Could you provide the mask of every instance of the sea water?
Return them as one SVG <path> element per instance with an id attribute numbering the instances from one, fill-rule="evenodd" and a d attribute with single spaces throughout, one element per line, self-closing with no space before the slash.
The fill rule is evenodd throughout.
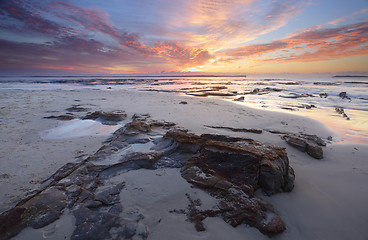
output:
<path id="1" fill-rule="evenodd" d="M 108 91 L 117 91 L 121 89 L 134 89 L 140 91 L 156 91 L 195 95 L 199 97 L 214 97 L 251 107 L 265 110 L 283 112 L 305 116 L 321 121 L 339 135 L 337 139 L 338 142 L 368 144 L 368 77 L 347 77 L 294 75 L 278 76 L 274 75 L 268 76 L 256 76 L 162 76 L 158 77 L 142 76 L 45 76 L 19 77 L 0 77 L 0 90 L 69 90 L 81 88 L 90 88 Z M 336 111 L 343 109 L 345 115 Z"/>

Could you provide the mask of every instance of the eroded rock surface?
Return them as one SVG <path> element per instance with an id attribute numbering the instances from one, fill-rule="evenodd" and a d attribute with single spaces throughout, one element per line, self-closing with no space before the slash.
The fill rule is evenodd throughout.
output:
<path id="1" fill-rule="evenodd" d="M 201 211 L 197 210 L 193 213 L 194 206 L 192 201 L 189 208 L 190 217 L 189 220 L 195 222 L 196 228 L 203 231 L 202 226 L 198 221 L 198 218 L 204 220 L 206 217 L 219 216 L 234 227 L 242 223 L 246 223 L 257 228 L 263 233 L 269 235 L 280 233 L 285 230 L 285 225 L 272 206 L 253 196 L 256 189 L 261 188 L 268 196 L 279 192 L 292 191 L 294 184 L 294 173 L 289 164 L 285 149 L 272 146 L 267 146 L 255 141 L 249 139 L 233 138 L 220 135 L 214 135 L 208 134 L 199 136 L 182 131 L 168 131 L 165 137 L 172 139 L 187 148 L 188 145 L 200 146 L 197 152 L 199 155 L 193 157 L 185 163 L 181 171 L 184 178 L 193 185 L 206 191 L 213 196 L 221 200 L 217 210 L 211 210 Z"/>
<path id="2" fill-rule="evenodd" d="M 110 124 L 114 124 L 127 118 L 127 114 L 123 113 L 125 112 L 117 111 L 109 112 L 95 111 L 95 112 L 88 114 L 84 117 L 81 119 L 86 119 L 97 120 L 103 123 L 108 125 Z"/>
<path id="3" fill-rule="evenodd" d="M 300 134 L 300 135 L 291 134 L 287 134 L 282 137 L 288 144 L 294 147 L 303 152 L 305 152 L 312 157 L 318 159 L 322 159 L 323 157 L 323 153 L 322 146 L 326 146 L 326 144 L 322 139 L 315 135 Z"/>
<path id="4" fill-rule="evenodd" d="M 230 137 L 222 135 L 204 134 L 199 136 L 177 128 L 173 123 L 151 120 L 149 115 L 134 115 L 131 122 L 116 131 L 97 152 L 81 161 L 68 163 L 43 182 L 43 187 L 36 194 L 20 202 L 15 207 L 0 215 L 0 239 L 8 239 L 16 235 L 25 227 L 41 228 L 55 221 L 67 210 L 76 220 L 71 239 L 147 239 L 150 229 L 141 222 L 146 217 L 138 211 L 126 219 L 122 213 L 125 203 L 120 201 L 120 195 L 126 184 L 118 179 L 121 174 L 138 169 L 181 168 L 182 177 L 194 186 L 204 190 L 217 199 L 219 203 L 215 209 L 199 210 L 200 200 L 192 200 L 188 194 L 189 210 L 178 210 L 174 212 L 187 214 L 189 220 L 195 223 L 197 231 L 206 230 L 202 222 L 207 217 L 220 217 L 233 226 L 245 223 L 255 227 L 264 234 L 273 235 L 285 231 L 285 224 L 272 206 L 254 196 L 255 190 L 259 188 L 267 195 L 293 190 L 294 173 L 289 164 L 285 149 L 262 144 L 251 139 Z M 100 119 L 101 113 L 92 116 Z"/>

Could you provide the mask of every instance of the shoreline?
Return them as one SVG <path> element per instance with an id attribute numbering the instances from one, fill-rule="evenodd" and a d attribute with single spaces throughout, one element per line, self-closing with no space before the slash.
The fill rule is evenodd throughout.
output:
<path id="1" fill-rule="evenodd" d="M 56 140 L 44 140 L 40 138 L 39 131 L 55 128 L 61 121 L 42 118 L 51 115 L 65 114 L 65 110 L 75 104 L 88 108 L 93 112 L 98 110 L 107 112 L 117 110 L 125 111 L 129 118 L 135 114 L 150 114 L 152 119 L 174 122 L 179 126 L 197 134 L 207 133 L 220 134 L 236 137 L 246 137 L 277 146 L 285 147 L 289 157 L 290 165 L 295 169 L 296 175 L 295 189 L 291 193 L 262 198 L 272 203 L 286 223 L 287 231 L 274 239 L 295 238 L 306 239 L 320 235 L 317 240 L 333 236 L 338 238 L 350 234 L 361 240 L 367 232 L 363 225 L 368 220 L 364 215 L 367 211 L 359 210 L 368 199 L 368 192 L 361 188 L 368 177 L 368 167 L 364 160 L 367 152 L 363 145 L 353 144 L 331 144 L 324 148 L 325 157 L 322 161 L 316 160 L 288 145 L 277 135 L 265 132 L 261 134 L 234 132 L 227 129 L 212 129 L 204 126 L 207 125 L 240 128 L 271 129 L 296 133 L 300 131 L 326 138 L 331 135 L 331 131 L 318 121 L 308 118 L 294 115 L 248 108 L 219 99 L 209 98 L 205 99 L 171 93 L 143 92 L 132 90 L 109 91 L 101 90 L 82 89 L 78 90 L 9 92 L 3 98 L 9 102 L 1 102 L 1 112 L 4 117 L 2 123 L 1 143 L 4 147 L 1 153 L 1 209 L 4 210 L 24 197 L 25 192 L 37 189 L 41 181 L 49 176 L 66 163 L 76 161 L 94 153 L 108 136 L 104 135 Z M 318 223 L 324 225 L 326 221 L 337 216 L 347 216 L 352 223 L 348 223 L 343 220 L 334 220 L 332 224 L 319 227 L 317 233 L 312 233 L 311 227 Z M 269 239 L 253 229 L 240 227 L 231 230 L 262 239 Z M 349 190 L 349 196 L 359 194 L 360 198 L 349 198 L 337 190 L 342 185 Z M 206 220 L 210 234 L 214 233 L 217 220 L 211 219 Z M 316 221 L 320 207 L 329 209 L 323 217 Z M 306 207 L 307 220 L 296 209 Z M 77 117 L 85 116 L 85 112 L 74 112 Z M 347 209 L 341 213 L 334 213 L 343 206 Z M 343 234 L 344 224 L 348 224 L 348 230 Z M 339 229 L 334 234 L 330 233 L 337 225 Z M 335 203 L 330 206 L 330 200 L 336 197 Z M 303 196 L 309 198 L 311 202 L 303 200 Z M 188 104 L 180 104 L 183 100 Z M 327 173 L 328 179 L 324 179 Z M 300 225 L 302 231 L 298 230 Z"/>

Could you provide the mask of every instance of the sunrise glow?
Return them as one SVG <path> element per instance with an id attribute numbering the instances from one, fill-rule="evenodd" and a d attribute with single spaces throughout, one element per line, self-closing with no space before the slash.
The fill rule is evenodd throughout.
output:
<path id="1" fill-rule="evenodd" d="M 317 1 L 279 0 L 233 0 L 229 1 L 207 0 L 170 1 L 166 0 L 84 1 L 43 1 L 16 0 L 0 2 L 0 74 L 134 74 L 198 72 L 209 73 L 246 73 L 291 72 L 303 73 L 320 72 L 368 72 L 368 6 L 366 0 L 354 0 L 349 2 L 328 0 Z"/>

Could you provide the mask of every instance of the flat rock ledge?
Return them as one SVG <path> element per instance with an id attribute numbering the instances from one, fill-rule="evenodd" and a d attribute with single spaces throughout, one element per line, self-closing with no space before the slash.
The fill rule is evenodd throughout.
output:
<path id="1" fill-rule="evenodd" d="M 180 129 L 173 123 L 151 120 L 149 115 L 134 115 L 131 122 L 116 131 L 96 153 L 84 159 L 69 163 L 60 168 L 57 172 L 44 181 L 43 186 L 37 193 L 21 201 L 14 207 L 0 215 L 0 239 L 10 239 L 27 227 L 37 229 L 42 228 L 62 217 L 64 213 L 73 214 L 76 221 L 74 229 L 70 230 L 71 239 L 147 239 L 149 235 L 149 226 L 142 226 L 145 216 L 138 211 L 127 219 L 123 214 L 124 202 L 119 201 L 126 183 L 117 180 L 121 174 L 139 169 L 180 168 L 182 177 L 195 187 L 202 189 L 219 201 L 215 209 L 199 209 L 200 199 L 194 200 L 187 194 L 189 204 L 187 210 L 173 210 L 172 214 L 182 213 L 187 215 L 188 221 L 193 222 L 197 231 L 204 231 L 205 227 L 202 221 L 208 217 L 220 217 L 233 226 L 245 224 L 255 227 L 264 234 L 271 236 L 283 232 L 287 227 L 271 205 L 256 197 L 254 193 L 259 188 L 267 195 L 291 191 L 294 185 L 294 170 L 290 167 L 285 149 L 260 143 L 250 139 L 229 137 L 222 135 L 203 134 L 199 136 Z M 139 146 L 139 151 L 127 151 L 133 149 Z M 102 116 L 94 114 L 93 118 Z"/>

